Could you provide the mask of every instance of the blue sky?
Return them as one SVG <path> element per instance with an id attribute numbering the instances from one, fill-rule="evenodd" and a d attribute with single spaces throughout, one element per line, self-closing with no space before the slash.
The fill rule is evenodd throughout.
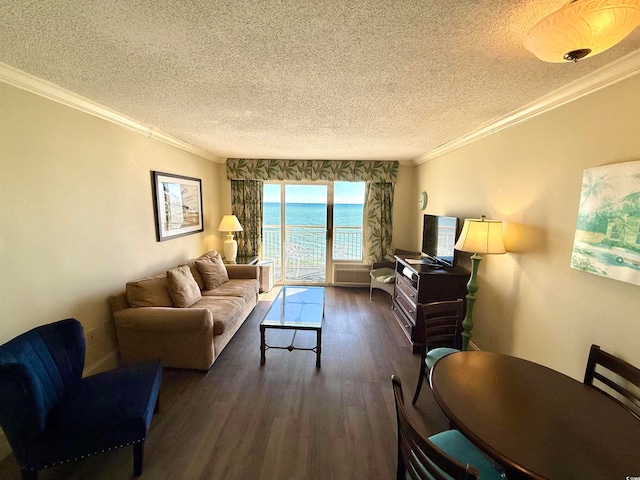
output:
<path id="1" fill-rule="evenodd" d="M 325 203 L 326 199 L 327 185 L 287 185 L 287 203 Z M 365 182 L 334 182 L 334 203 L 339 204 L 363 204 L 364 198 Z M 280 202 L 280 184 L 270 184 L 264 183 L 264 197 L 263 201 L 266 203 L 276 203 Z"/>

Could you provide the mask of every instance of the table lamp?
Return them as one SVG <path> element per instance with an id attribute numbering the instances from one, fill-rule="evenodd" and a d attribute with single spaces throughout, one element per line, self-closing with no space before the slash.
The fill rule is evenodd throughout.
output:
<path id="1" fill-rule="evenodd" d="M 234 238 L 233 232 L 242 231 L 243 229 L 235 215 L 224 215 L 218 227 L 218 231 L 227 231 L 227 238 L 224 242 L 224 255 L 226 263 L 235 263 L 237 254 L 237 242 Z"/>
<path id="2" fill-rule="evenodd" d="M 467 301 L 465 318 L 462 323 L 463 331 L 461 332 L 462 340 L 462 350 L 467 351 L 473 325 L 472 313 L 478 288 L 477 279 L 477 270 L 483 254 L 502 254 L 506 253 L 503 241 L 502 232 L 502 221 L 487 220 L 484 215 L 479 219 L 465 219 L 462 231 L 458 240 L 455 245 L 455 249 L 463 252 L 472 253 L 471 257 L 472 267 L 471 275 L 467 287 L 468 293 L 466 296 Z"/>

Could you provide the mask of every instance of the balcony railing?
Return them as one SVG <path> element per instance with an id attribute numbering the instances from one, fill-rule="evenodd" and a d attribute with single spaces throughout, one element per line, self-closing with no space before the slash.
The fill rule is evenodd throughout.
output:
<path id="1" fill-rule="evenodd" d="M 326 267 L 326 228 L 322 226 L 304 226 L 292 225 L 285 227 L 284 237 L 285 241 L 285 279 L 296 281 L 326 281 L 325 275 Z M 343 260 L 362 261 L 362 227 L 336 227 L 333 251 L 333 260 Z M 281 256 L 281 245 L 282 233 L 279 225 L 263 225 L 263 238 L 262 255 L 263 259 L 273 261 L 274 273 L 276 278 L 281 278 L 282 267 Z"/>

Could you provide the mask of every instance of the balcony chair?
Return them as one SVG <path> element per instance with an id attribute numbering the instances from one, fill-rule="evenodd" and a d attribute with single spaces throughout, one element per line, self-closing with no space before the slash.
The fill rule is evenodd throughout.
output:
<path id="1" fill-rule="evenodd" d="M 394 394 L 396 410 L 398 441 L 397 469 L 396 480 L 420 480 L 424 479 L 435 480 L 468 479 L 497 480 L 504 478 L 502 472 L 486 457 L 461 433 L 457 430 L 448 430 L 429 437 L 423 435 L 409 415 L 406 409 L 400 380 L 396 376 L 391 376 Z"/>
<path id="2" fill-rule="evenodd" d="M 412 402 L 415 405 L 422 387 L 424 378 L 429 375 L 430 370 L 437 361 L 447 355 L 461 351 L 461 340 L 462 322 L 465 316 L 464 303 L 463 299 L 456 300 L 436 302 L 417 305 L 417 320 L 423 322 L 424 327 L 423 346 L 420 364 L 420 370 L 415 392 Z"/>
<path id="3" fill-rule="evenodd" d="M 393 262 L 376 262 L 372 264 L 372 269 L 370 272 L 371 281 L 370 282 L 370 300 L 372 300 L 372 292 L 374 288 L 382 290 L 390 294 L 392 300 L 393 300 L 395 280 L 395 271 Z"/>
<path id="4" fill-rule="evenodd" d="M 584 383 L 600 391 L 625 407 L 640 420 L 640 369 L 619 358 L 600 349 L 599 345 L 592 345 L 590 351 L 585 372 Z M 627 381 L 618 383 L 613 380 L 611 375 L 606 375 L 607 371 Z M 624 397 L 623 402 L 615 396 Z M 638 387 L 634 389 L 631 385 Z M 598 383 L 593 383 L 595 379 Z M 595 370 L 600 367 L 599 371 Z"/>
<path id="5" fill-rule="evenodd" d="M 286 265 L 289 267 L 293 266 L 295 269 L 295 279 L 298 280 L 300 279 L 300 264 L 302 259 L 308 259 L 310 255 L 309 249 L 302 245 L 294 243 L 286 243 L 285 245 Z"/>
<path id="6" fill-rule="evenodd" d="M 158 360 L 130 365 L 81 379 L 85 357 L 85 340 L 81 324 L 76 319 L 67 319 L 35 328 L 17 337 L 0 347 L 0 425 L 4 431 L 20 468 L 22 480 L 36 480 L 39 470 L 129 445 L 134 447 L 134 476 L 141 476 L 143 460 L 143 445 L 157 401 L 162 375 L 161 365 Z"/>

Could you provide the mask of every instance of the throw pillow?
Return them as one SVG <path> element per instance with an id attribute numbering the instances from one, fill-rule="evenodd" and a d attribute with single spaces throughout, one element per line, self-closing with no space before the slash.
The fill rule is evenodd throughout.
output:
<path id="1" fill-rule="evenodd" d="M 192 274 L 188 265 L 184 265 L 167 271 L 167 280 L 169 292 L 175 306 L 181 308 L 185 308 L 189 307 L 201 299 L 201 292 L 199 287 Z"/>
<path id="2" fill-rule="evenodd" d="M 213 289 L 229 281 L 228 273 L 220 255 L 216 254 L 205 258 L 195 260 L 196 266 L 204 281 L 207 290 Z"/>
<path id="3" fill-rule="evenodd" d="M 192 260 L 187 263 L 183 265 L 187 265 L 190 269 L 194 279 L 198 285 L 198 286 L 201 291 L 206 289 L 206 287 L 203 280 L 201 275 L 197 269 L 195 262 L 195 260 Z"/>
<path id="4" fill-rule="evenodd" d="M 173 302 L 168 290 L 167 279 L 166 274 L 142 278 L 134 281 L 126 283 L 126 291 L 128 302 L 131 307 L 174 307 Z"/>

